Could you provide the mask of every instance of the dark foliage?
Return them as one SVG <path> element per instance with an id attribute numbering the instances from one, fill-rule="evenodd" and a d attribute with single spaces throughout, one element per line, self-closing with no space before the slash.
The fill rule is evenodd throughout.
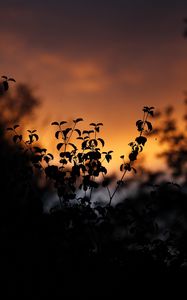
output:
<path id="1" fill-rule="evenodd" d="M 6 289 L 6 295 L 13 296 L 22 294 L 35 298 L 63 296 L 67 298 L 84 296 L 88 299 L 92 296 L 115 296 L 119 293 L 126 293 L 128 286 L 127 282 L 145 276 L 177 274 L 186 274 L 187 262 L 187 210 L 185 185 L 181 186 L 171 182 L 155 185 L 154 179 L 142 185 L 136 196 L 130 196 L 116 205 L 112 201 L 118 190 L 123 189 L 125 174 L 130 171 L 136 172 L 134 163 L 147 141 L 148 133 L 152 131 L 152 124 L 148 121 L 148 117 L 153 115 L 153 107 L 143 107 L 143 119 L 136 121 L 138 135 L 134 141 L 129 143 L 131 151 L 126 161 L 123 154 L 120 158 L 122 162 L 120 168 L 122 175 L 112 191 L 104 162 L 108 164 L 112 158 L 113 150 L 103 151 L 106 142 L 99 136 L 103 123 L 91 123 L 88 130 L 80 130 L 77 125 L 84 120 L 80 118 L 74 119 L 71 126 L 65 121 L 51 123 L 56 128 L 55 135 L 60 166 L 53 163 L 54 155 L 38 144 L 39 136 L 37 130 L 27 130 L 28 138 L 24 139 L 18 123 L 7 128 L 12 135 L 13 146 L 9 144 L 5 138 L 3 128 L 0 137 L 0 157 L 2 166 L 1 170 L 2 174 L 0 195 L 1 201 L 0 221 L 1 247 L 1 271 Z M 42 211 L 42 200 L 45 192 L 50 190 L 51 186 L 56 190 L 59 197 L 59 206 L 55 207 L 47 214 Z M 106 189 L 109 197 L 107 203 L 92 200 L 93 192 L 101 187 Z M 38 180 L 41 173 L 53 184 L 42 189 L 38 185 Z M 5 82 L 11 81 L 4 76 Z M 79 191 L 83 192 L 79 198 Z"/>

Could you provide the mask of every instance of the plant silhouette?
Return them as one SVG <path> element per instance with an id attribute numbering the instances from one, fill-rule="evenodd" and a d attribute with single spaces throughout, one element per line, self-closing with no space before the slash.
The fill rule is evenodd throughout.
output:
<path id="1" fill-rule="evenodd" d="M 89 128 L 81 130 L 79 125 L 84 122 L 82 118 L 77 118 L 68 123 L 64 121 L 55 121 L 51 123 L 58 154 L 58 163 L 54 164 L 54 154 L 47 151 L 40 143 L 38 130 L 28 130 L 26 139 L 21 129 L 21 119 L 16 119 L 16 123 L 6 128 L 10 143 L 2 135 L 0 140 L 1 146 L 1 162 L 5 161 L 2 172 L 5 178 L 2 182 L 1 197 L 7 205 L 1 204 L 1 220 L 2 254 L 4 258 L 2 268 L 6 284 L 14 287 L 6 292 L 14 297 L 21 281 L 21 292 L 26 296 L 29 290 L 32 297 L 61 296 L 73 297 L 82 295 L 83 290 L 90 292 L 95 296 L 109 296 L 114 295 L 118 292 L 124 292 L 124 281 L 146 273 L 151 274 L 186 274 L 187 256 L 186 230 L 187 226 L 187 215 L 185 179 L 182 186 L 172 182 L 163 182 L 155 185 L 153 174 L 147 181 L 142 183 L 136 194 L 130 194 L 117 203 L 113 200 L 119 190 L 126 189 L 125 182 L 127 172 L 137 172 L 134 164 L 143 150 L 150 135 L 156 135 L 162 142 L 166 142 L 171 148 L 164 155 L 175 177 L 181 175 L 185 177 L 186 173 L 184 165 L 184 150 L 186 146 L 186 138 L 181 136 L 172 117 L 172 109 L 168 108 L 165 112 L 163 121 L 158 128 L 152 126 L 150 120 L 154 115 L 154 107 L 144 106 L 143 115 L 136 123 L 138 134 L 129 144 L 130 150 L 129 156 L 121 155 L 119 170 L 121 174 L 120 179 L 115 179 L 116 187 L 111 187 L 107 171 L 107 167 L 113 157 L 113 151 L 106 148 L 105 142 L 102 137 L 102 122 L 90 123 Z M 45 194 L 50 192 L 51 188 L 56 190 L 59 198 L 59 205 L 46 214 L 42 209 L 42 202 Z M 93 194 L 100 189 L 106 189 L 109 198 L 105 204 L 99 200 L 95 201 Z M 44 188 L 40 188 L 38 184 L 41 173 L 47 183 Z M 3 75 L 3 80 L 9 83 L 8 78 Z M 10 280 L 10 273 L 14 279 Z"/>

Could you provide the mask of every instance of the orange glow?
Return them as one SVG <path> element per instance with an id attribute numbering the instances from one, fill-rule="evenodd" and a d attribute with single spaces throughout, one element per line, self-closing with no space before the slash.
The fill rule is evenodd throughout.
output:
<path id="1" fill-rule="evenodd" d="M 128 155 L 130 149 L 128 143 L 136 137 L 137 133 L 135 125 L 136 120 L 142 117 L 142 106 L 147 105 L 161 109 L 168 104 L 176 105 L 179 116 L 182 111 L 183 92 L 186 88 L 187 76 L 187 42 L 183 39 L 179 22 L 182 20 L 183 10 L 173 10 L 167 23 L 167 16 L 159 16 L 160 23 L 155 16 L 147 15 L 149 22 L 156 20 L 153 27 L 149 26 L 143 15 L 140 23 L 133 21 L 126 14 L 126 18 L 117 11 L 112 20 L 113 8 L 106 11 L 105 17 L 99 15 L 95 17 L 84 14 L 81 19 L 79 15 L 57 16 L 49 11 L 39 8 L 34 19 L 30 9 L 26 6 L 22 8 L 16 7 L 5 7 L 2 25 L 0 29 L 0 38 L 1 42 L 0 51 L 1 73 L 16 78 L 17 82 L 25 82 L 32 86 L 43 103 L 36 113 L 37 117 L 34 124 L 26 124 L 27 128 L 38 128 L 42 143 L 53 152 L 55 147 L 52 129 L 49 124 L 56 120 L 70 120 L 77 117 L 82 117 L 87 125 L 91 122 L 104 122 L 104 127 L 101 133 L 106 142 L 106 150 L 114 150 L 114 158 L 110 165 L 115 169 L 120 163 L 119 155 L 123 154 Z M 154 158 L 154 154 L 161 147 L 155 139 L 147 142 L 145 149 L 145 155 L 148 166 L 157 168 L 159 161 Z M 177 29 L 174 34 L 172 29 L 176 25 Z M 157 27 L 159 22 L 160 26 L 160 32 Z"/>

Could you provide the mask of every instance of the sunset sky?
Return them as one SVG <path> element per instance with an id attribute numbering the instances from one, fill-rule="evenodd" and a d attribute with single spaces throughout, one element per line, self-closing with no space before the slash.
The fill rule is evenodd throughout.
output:
<path id="1" fill-rule="evenodd" d="M 127 144 L 136 136 L 135 121 L 141 117 L 141 110 L 144 105 L 153 106 L 159 109 L 168 104 L 175 104 L 179 115 L 182 111 L 183 92 L 187 89 L 187 39 L 183 38 L 184 24 L 183 20 L 187 15 L 187 0 L 110 0 L 106 1 L 98 0 L 34 0 L 30 1 L 26 0 L 0 0 L 1 17 L 0 28 L 0 66 L 1 74 L 14 77 L 19 82 L 27 82 L 36 89 L 36 93 L 42 100 L 42 104 L 36 115 L 40 117 L 33 126 L 38 127 L 44 143 L 49 144 L 48 136 L 53 134 L 49 124 L 55 120 L 67 120 L 78 117 L 83 117 L 86 125 L 92 122 L 104 122 L 103 135 L 107 144 L 106 150 L 115 149 L 115 157 L 114 162 L 119 161 L 119 155 L 127 152 L 128 148 Z M 151 140 L 146 149 L 152 151 L 159 148 L 159 138 Z M 148 165 L 158 164 L 149 154 Z"/>

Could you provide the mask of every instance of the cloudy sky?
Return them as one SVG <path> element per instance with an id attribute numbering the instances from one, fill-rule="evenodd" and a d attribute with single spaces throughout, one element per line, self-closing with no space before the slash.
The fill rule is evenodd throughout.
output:
<path id="1" fill-rule="evenodd" d="M 50 121 L 83 117 L 87 125 L 93 121 L 104 123 L 103 134 L 110 149 L 114 149 L 117 157 L 128 150 L 127 144 L 136 136 L 135 121 L 141 117 L 141 109 L 143 105 L 154 106 L 159 109 L 170 103 L 176 105 L 179 116 L 182 109 L 183 92 L 187 89 L 187 39 L 183 38 L 184 25 L 183 20 L 187 15 L 187 0 L 181 0 L 89 0 L 19 0 L 0 0 L 1 19 L 0 26 L 0 72 L 16 78 L 17 82 L 27 82 L 36 88 L 37 93 L 43 100 L 40 109 L 37 113 L 41 120 L 36 122 L 43 135 L 43 139 L 48 144 L 49 128 Z M 158 148 L 158 140 L 151 140 L 151 147 L 147 145 L 148 150 Z M 49 121 L 44 128 L 44 121 Z"/>

